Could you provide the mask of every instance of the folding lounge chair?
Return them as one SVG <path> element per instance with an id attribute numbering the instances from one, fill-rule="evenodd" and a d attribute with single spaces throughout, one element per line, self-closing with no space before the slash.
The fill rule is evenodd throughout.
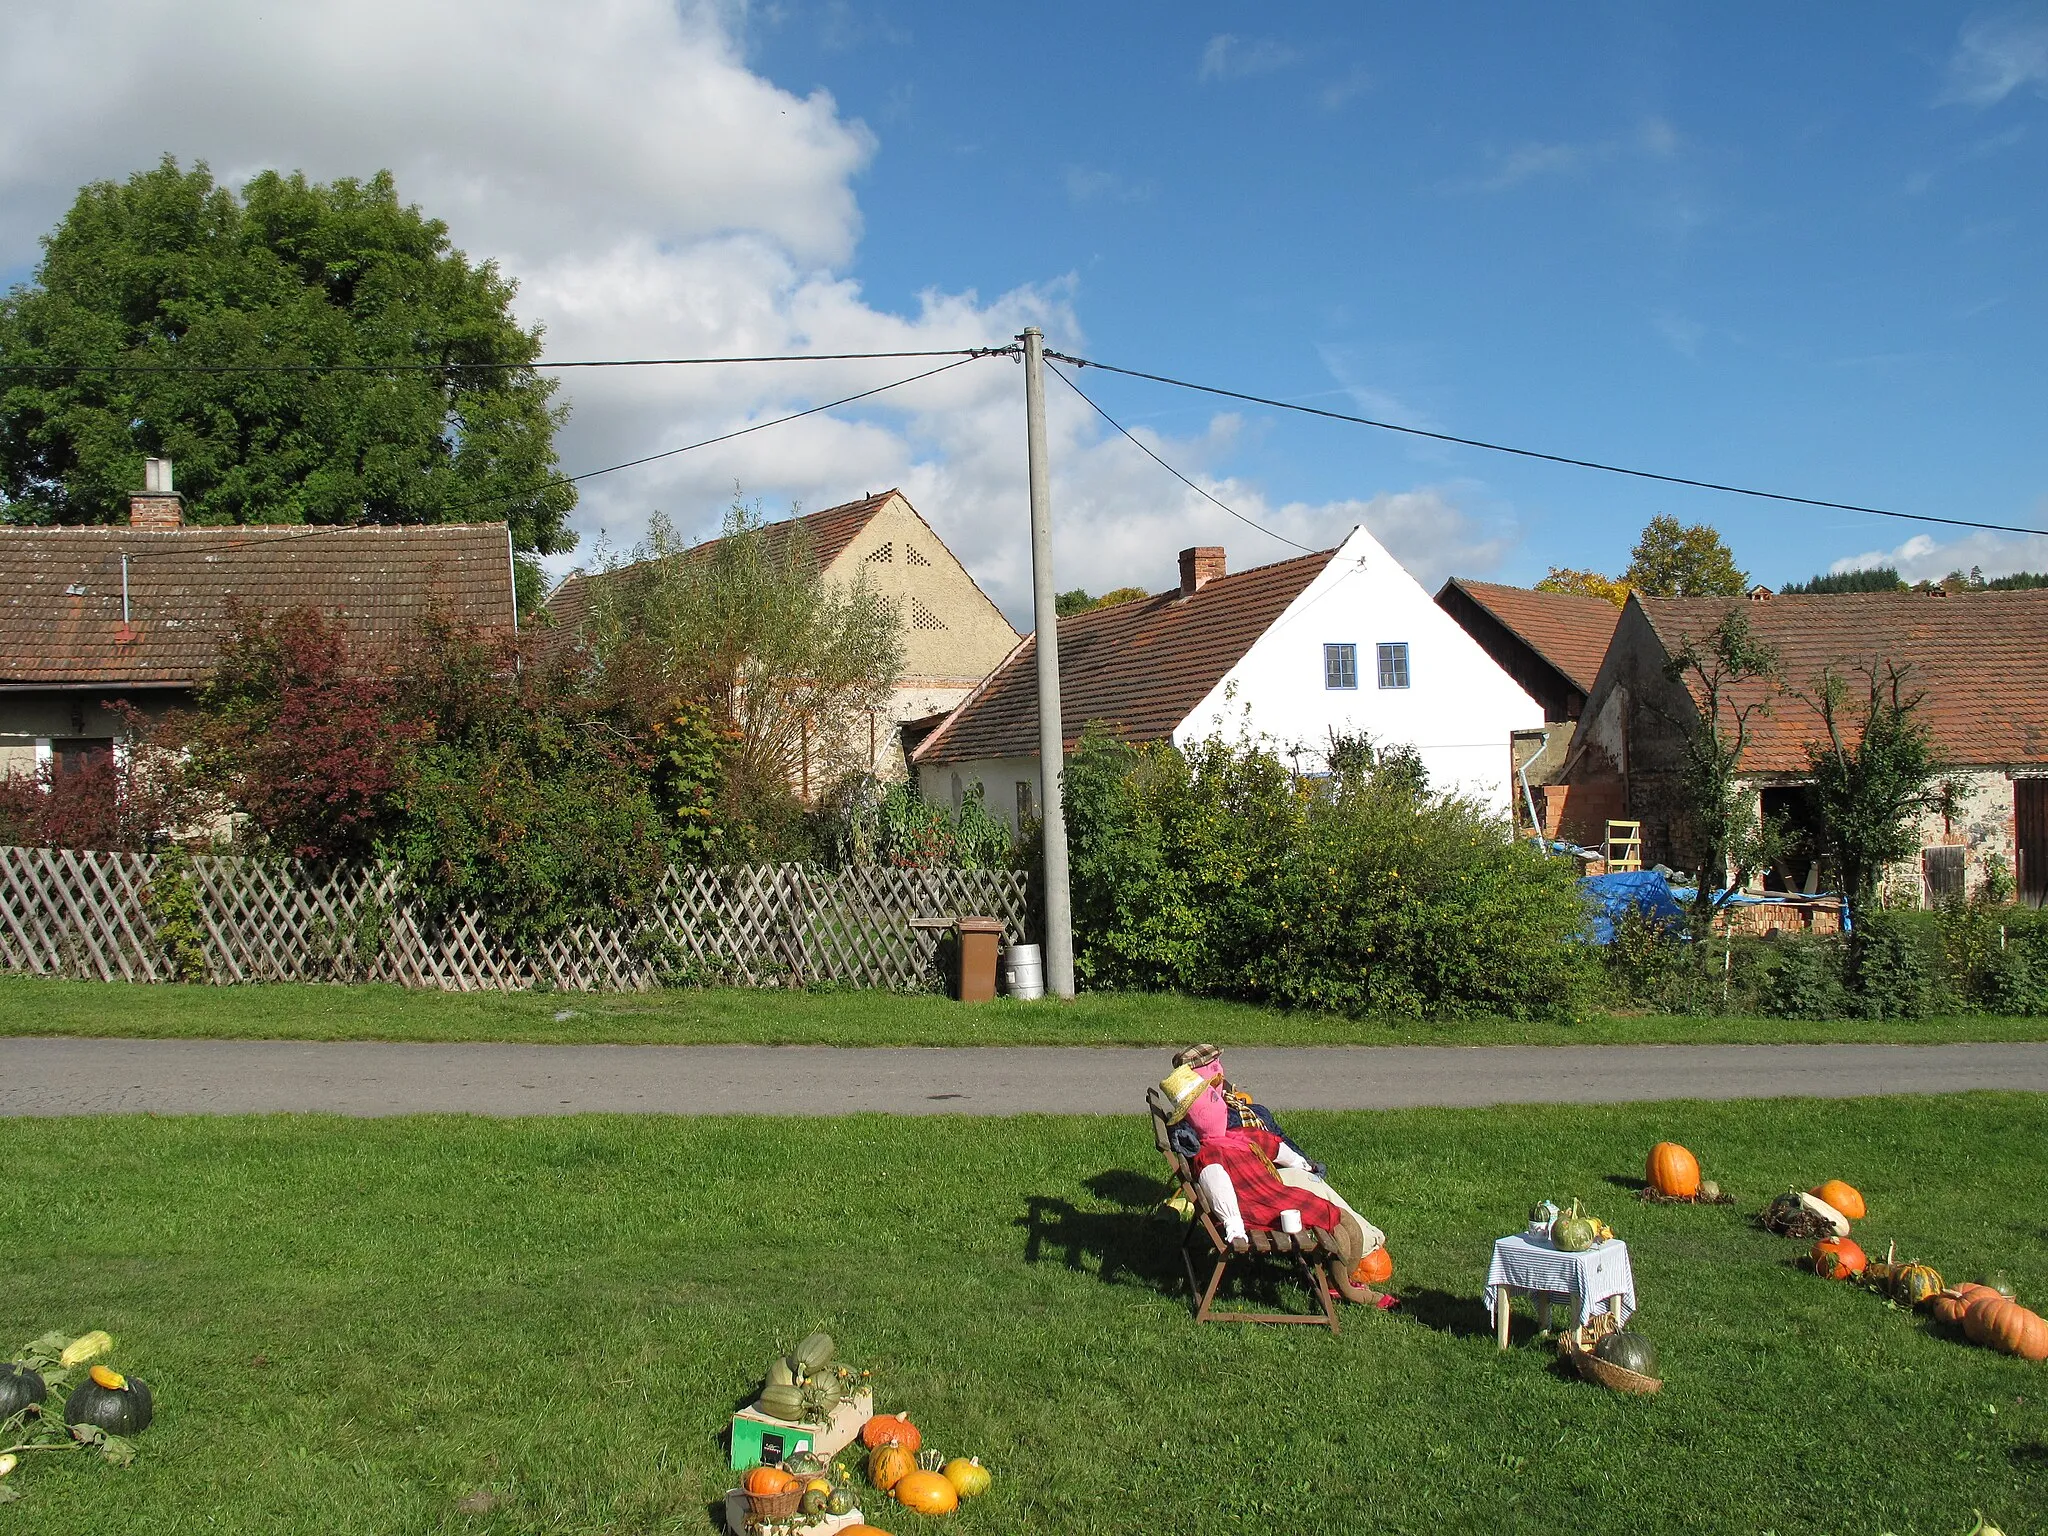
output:
<path id="1" fill-rule="evenodd" d="M 1332 1236 L 1310 1228 L 1294 1235 L 1273 1229 L 1248 1228 L 1245 1250 L 1238 1251 L 1224 1238 L 1222 1225 L 1188 1160 L 1174 1149 L 1168 1130 L 1173 1106 L 1157 1086 L 1146 1092 L 1157 1144 L 1182 1194 L 1193 1210 L 1181 1242 L 1181 1254 L 1191 1290 L 1191 1301 L 1198 1324 L 1211 1321 L 1327 1325 L 1333 1333 L 1341 1331 L 1325 1265 L 1339 1261 Z M 1320 1307 L 1320 1314 L 1229 1312 L 1213 1310 L 1216 1295 L 1230 1266 L 1267 1259 L 1291 1262 Z M 1205 1285 L 1199 1277 L 1198 1260 L 1211 1266 Z"/>

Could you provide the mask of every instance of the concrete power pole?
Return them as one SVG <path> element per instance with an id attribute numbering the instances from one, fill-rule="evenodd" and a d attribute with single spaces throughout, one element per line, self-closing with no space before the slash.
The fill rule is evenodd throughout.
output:
<path id="1" fill-rule="evenodd" d="M 1063 804 L 1063 734 L 1054 575 L 1052 561 L 1041 332 L 1034 326 L 1022 334 L 1025 370 L 1030 507 L 1044 855 L 1045 959 L 1047 988 L 1055 997 L 1073 998 L 1075 991 L 1067 838 Z"/>

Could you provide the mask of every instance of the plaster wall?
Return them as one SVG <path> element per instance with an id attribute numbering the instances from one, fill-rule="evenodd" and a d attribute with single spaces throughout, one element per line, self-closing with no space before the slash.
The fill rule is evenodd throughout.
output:
<path id="1" fill-rule="evenodd" d="M 1352 531 L 1322 573 L 1296 598 L 1173 734 L 1183 748 L 1212 736 L 1264 738 L 1307 773 L 1323 771 L 1331 733 L 1368 733 L 1376 745 L 1410 745 L 1417 750 L 1429 772 L 1432 787 L 1467 792 L 1500 816 L 1510 812 L 1512 777 L 1511 732 L 1544 729 L 1544 711 L 1361 525 Z M 1348 643 L 1356 646 L 1357 688 L 1332 690 L 1325 685 L 1325 644 Z M 1379 688 L 1376 648 L 1384 642 L 1408 645 L 1409 687 Z"/>
<path id="2" fill-rule="evenodd" d="M 1013 833 L 1020 830 L 1018 784 L 1028 785 L 1029 814 L 1036 818 L 1043 805 L 1037 756 L 1032 756 L 974 760 L 956 764 L 922 765 L 919 769 L 919 792 L 926 801 L 955 811 L 979 787 L 986 811 L 1009 825 Z"/>
<path id="3" fill-rule="evenodd" d="M 970 688 L 988 675 L 1018 643 L 1019 635 L 947 547 L 901 495 L 891 497 L 826 571 L 826 579 L 845 584 L 859 577 L 898 605 L 904 623 L 903 685 L 955 683 Z"/>

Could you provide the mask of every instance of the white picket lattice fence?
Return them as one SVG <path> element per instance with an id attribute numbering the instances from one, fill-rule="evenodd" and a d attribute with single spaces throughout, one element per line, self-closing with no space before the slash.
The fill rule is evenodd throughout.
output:
<path id="1" fill-rule="evenodd" d="M 195 856 L 186 882 L 198 908 L 206 978 L 215 982 L 376 980 L 444 990 L 511 990 L 547 983 L 566 990 L 640 990 L 674 978 L 769 986 L 828 982 L 917 991 L 935 983 L 938 935 L 910 920 L 965 915 L 1001 917 L 1012 939 L 1024 937 L 1028 898 L 1024 877 L 1011 871 L 917 870 L 871 867 L 831 872 L 798 865 L 670 869 L 656 896 L 629 927 L 568 929 L 536 953 L 517 953 L 498 940 L 478 913 L 463 910 L 432 926 L 404 898 L 401 870 L 389 864 Z M 104 980 L 168 981 L 177 975 L 149 899 L 159 865 L 155 855 L 0 847 L 0 971 Z"/>

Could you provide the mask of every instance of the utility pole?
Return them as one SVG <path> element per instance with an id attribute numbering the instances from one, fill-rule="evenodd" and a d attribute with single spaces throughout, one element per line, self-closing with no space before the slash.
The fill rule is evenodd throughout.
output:
<path id="1" fill-rule="evenodd" d="M 1053 997 L 1073 998 L 1075 991 L 1067 838 L 1063 804 L 1063 745 L 1055 588 L 1052 560 L 1041 331 L 1031 326 L 1020 337 L 1024 349 L 1031 536 L 1033 571 L 1044 863 L 1046 985 Z"/>

